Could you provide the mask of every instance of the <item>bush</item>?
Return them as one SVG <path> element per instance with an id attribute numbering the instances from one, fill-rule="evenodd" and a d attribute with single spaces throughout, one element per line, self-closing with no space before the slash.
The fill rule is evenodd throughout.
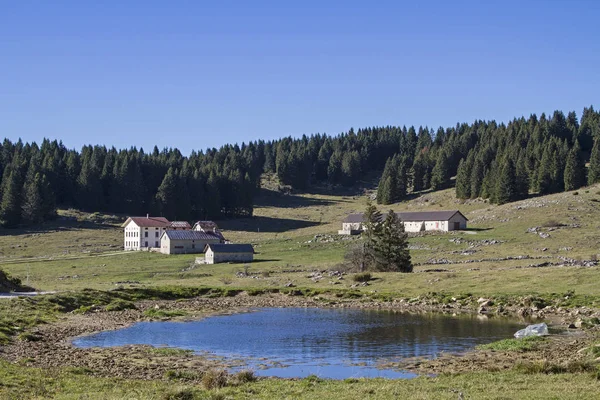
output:
<path id="1" fill-rule="evenodd" d="M 205 372 L 202 377 L 202 383 L 206 390 L 221 388 L 227 385 L 227 375 L 226 371 L 222 370 L 218 370 L 210 369 Z"/>
<path id="2" fill-rule="evenodd" d="M 256 381 L 257 379 L 253 371 L 251 370 L 242 370 L 235 374 L 235 379 L 236 383 L 241 384 L 252 382 Z"/>
<path id="3" fill-rule="evenodd" d="M 122 311 L 128 309 L 136 309 L 136 306 L 132 302 L 124 300 L 118 299 L 117 299 L 107 305 L 105 308 L 106 311 Z"/>
<path id="4" fill-rule="evenodd" d="M 184 389 L 177 391 L 168 393 L 164 395 L 163 399 L 166 400 L 193 400 L 198 398 L 195 391 L 191 389 Z"/>
<path id="5" fill-rule="evenodd" d="M 186 312 L 179 310 L 168 310 L 156 309 L 152 308 L 145 311 L 144 310 L 144 315 L 151 318 L 169 318 L 186 315 Z"/>
<path id="6" fill-rule="evenodd" d="M 364 273 L 360 273 L 353 275 L 352 279 L 356 282 L 367 282 L 371 280 L 372 279 L 372 275 L 370 273 L 366 272 Z"/>

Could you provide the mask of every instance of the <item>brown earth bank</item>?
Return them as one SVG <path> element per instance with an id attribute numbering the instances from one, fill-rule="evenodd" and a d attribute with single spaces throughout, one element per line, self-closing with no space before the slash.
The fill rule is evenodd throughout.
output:
<path id="1" fill-rule="evenodd" d="M 170 311 L 183 312 L 185 316 L 170 318 L 175 320 L 195 320 L 217 314 L 241 312 L 258 307 L 310 307 L 388 309 L 403 312 L 440 312 L 449 314 L 478 313 L 479 318 L 489 318 L 493 314 L 511 315 L 517 318 L 527 317 L 524 323 L 543 318 L 551 327 L 562 328 L 562 333 L 552 335 L 533 350 L 520 352 L 510 351 L 475 350 L 460 354 L 443 354 L 435 359 L 413 359 L 391 364 L 381 363 L 382 367 L 414 371 L 425 374 L 450 373 L 480 370 L 494 371 L 512 368 L 519 363 L 538 362 L 561 364 L 589 358 L 589 354 L 586 350 L 593 346 L 600 336 L 598 328 L 585 322 L 600 316 L 600 310 L 584 307 L 568 309 L 549 307 L 523 307 L 523 302 L 515 306 L 502 307 L 494 306 L 493 300 L 480 298 L 476 309 L 457 300 L 452 304 L 440 304 L 433 300 L 424 298 L 383 301 L 359 299 L 338 299 L 333 296 L 297 297 L 276 293 L 251 297 L 245 292 L 233 297 L 204 298 L 170 301 L 141 301 L 136 303 L 136 308 L 122 311 L 109 311 L 93 307 L 85 314 L 68 313 L 54 323 L 39 326 L 31 330 L 24 340 L 14 340 L 8 345 L 0 346 L 0 357 L 23 365 L 47 368 L 65 367 L 84 368 L 87 374 L 108 377 L 123 377 L 141 379 L 164 379 L 172 372 L 182 373 L 191 380 L 199 379 L 203 371 L 244 365 L 243 360 L 232 360 L 180 351 L 163 351 L 147 346 L 128 346 L 116 348 L 78 348 L 72 345 L 71 340 L 78 336 L 125 327 L 139 321 L 169 318 L 148 318 L 148 311 L 166 314 Z"/>

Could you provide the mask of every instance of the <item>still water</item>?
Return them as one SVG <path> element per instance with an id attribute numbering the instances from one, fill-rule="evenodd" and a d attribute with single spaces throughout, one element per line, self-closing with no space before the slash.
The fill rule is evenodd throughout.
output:
<path id="1" fill-rule="evenodd" d="M 287 377 L 302 377 L 314 374 L 324 378 L 341 379 L 355 377 L 411 378 L 415 374 L 380 367 L 382 363 L 417 356 L 435 357 L 442 352 L 457 352 L 471 349 L 477 345 L 511 337 L 522 325 L 506 319 L 496 318 L 482 320 L 474 316 L 453 317 L 440 314 L 412 314 L 388 311 L 344 309 L 290 308 L 259 308 L 246 313 L 210 317 L 199 321 L 181 322 L 141 322 L 127 328 L 99 333 L 74 340 L 74 345 L 82 347 L 108 347 L 140 344 L 177 348 L 234 359 L 244 358 L 247 367 L 252 368 L 257 375 Z"/>

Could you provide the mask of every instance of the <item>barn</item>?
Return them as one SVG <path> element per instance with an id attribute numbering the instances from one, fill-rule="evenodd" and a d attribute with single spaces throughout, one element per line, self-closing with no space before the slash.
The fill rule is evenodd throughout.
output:
<path id="1" fill-rule="evenodd" d="M 252 245 L 248 244 L 207 244 L 205 252 L 205 263 L 210 264 L 229 262 L 235 262 L 240 263 L 253 261 L 254 251 Z"/>
<path id="2" fill-rule="evenodd" d="M 437 231 L 447 232 L 454 230 L 462 230 L 467 228 L 468 219 L 458 210 L 450 210 L 447 211 L 402 212 L 396 214 L 403 223 L 406 232 Z M 338 234 L 351 235 L 358 234 L 364 230 L 363 222 L 364 214 L 360 213 L 355 213 L 347 216 L 342 223 L 342 230 L 338 230 Z M 383 214 L 381 219 L 385 218 L 385 214 Z"/>
<path id="3" fill-rule="evenodd" d="M 160 241 L 161 246 L 160 249 L 161 253 L 166 254 L 181 254 L 202 253 L 204 250 L 207 244 L 217 244 L 222 242 L 222 239 L 218 235 L 207 232 L 203 232 L 187 230 L 168 230 L 163 232 Z"/>

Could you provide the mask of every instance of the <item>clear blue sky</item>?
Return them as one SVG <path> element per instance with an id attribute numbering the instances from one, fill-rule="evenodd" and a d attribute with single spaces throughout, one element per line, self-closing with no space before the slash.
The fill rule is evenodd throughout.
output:
<path id="1" fill-rule="evenodd" d="M 39 141 L 44 137 L 60 139 L 71 149 L 87 143 L 121 147 L 138 146 L 150 151 L 154 145 L 177 147 L 184 152 L 230 143 L 316 133 L 336 134 L 347 129 L 378 125 L 411 125 L 448 126 L 477 119 L 507 120 L 532 113 L 576 110 L 579 117 L 584 106 L 600 104 L 600 1 L 308 1 L 88 1 L 0 1 L 0 137 Z"/>

